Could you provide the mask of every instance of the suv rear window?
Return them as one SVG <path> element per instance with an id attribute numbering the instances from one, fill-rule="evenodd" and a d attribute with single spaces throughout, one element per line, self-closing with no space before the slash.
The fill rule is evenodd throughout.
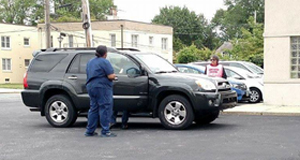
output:
<path id="1" fill-rule="evenodd" d="M 31 65 L 30 70 L 30 72 L 49 72 L 63 59 L 68 55 L 66 54 L 52 54 L 50 55 L 40 55 L 34 59 L 34 60 Z"/>

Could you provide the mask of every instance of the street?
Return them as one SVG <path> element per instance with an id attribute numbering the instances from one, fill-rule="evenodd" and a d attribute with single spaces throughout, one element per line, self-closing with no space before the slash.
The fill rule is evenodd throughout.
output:
<path id="1" fill-rule="evenodd" d="M 188 130 L 178 131 L 165 130 L 158 119 L 144 118 L 131 118 L 129 121 L 129 130 L 122 130 L 115 127 L 112 131 L 119 136 L 115 138 L 84 137 L 85 127 L 87 122 L 86 118 L 79 118 L 73 127 L 69 128 L 54 128 L 49 125 L 45 118 L 40 116 L 39 112 L 31 112 L 22 102 L 20 94 L 0 94 L 0 160 L 8 160 L 12 159 L 25 160 L 38 160 L 71 159 L 75 160 L 90 159 L 120 159 L 124 160 L 141 159 L 188 160 L 251 160 L 300 160 L 300 118 L 295 116 L 256 116 L 222 115 L 210 125 L 200 126 L 194 124 Z M 99 134 L 100 128 L 97 131 Z"/>

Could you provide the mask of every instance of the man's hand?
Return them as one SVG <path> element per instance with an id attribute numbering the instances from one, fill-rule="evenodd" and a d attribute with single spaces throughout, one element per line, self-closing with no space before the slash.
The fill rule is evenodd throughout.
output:
<path id="1" fill-rule="evenodd" d="M 114 80 L 116 76 L 115 74 L 111 74 L 107 76 L 109 80 Z"/>

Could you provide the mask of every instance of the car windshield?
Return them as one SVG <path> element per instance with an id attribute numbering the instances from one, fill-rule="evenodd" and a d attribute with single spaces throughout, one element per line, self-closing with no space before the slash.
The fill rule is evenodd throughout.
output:
<path id="1" fill-rule="evenodd" d="M 245 66 L 246 64 L 254 73 L 259 74 L 264 74 L 264 73 L 263 69 L 258 66 L 254 64 L 249 62 L 245 62 Z"/>
<path id="2" fill-rule="evenodd" d="M 154 54 L 137 54 L 136 57 L 145 63 L 150 69 L 153 73 L 166 73 L 177 72 L 177 69 L 166 60 Z"/>

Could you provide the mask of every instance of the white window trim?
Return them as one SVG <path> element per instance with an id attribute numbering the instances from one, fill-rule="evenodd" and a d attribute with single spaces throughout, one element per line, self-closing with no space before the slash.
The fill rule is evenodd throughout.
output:
<path id="1" fill-rule="evenodd" d="M 168 50 L 168 38 L 164 37 L 161 39 L 161 43 L 162 45 L 161 48 L 162 50 Z M 164 40 L 165 40 L 165 45 L 164 45 Z M 165 47 L 164 47 L 165 46 Z"/>
<path id="2" fill-rule="evenodd" d="M 112 33 L 111 35 L 110 33 L 110 38 L 111 44 L 110 42 L 111 47 L 116 47 L 117 45 L 117 41 L 116 34 Z M 115 37 L 115 43 L 114 41 L 115 46 L 111 45 L 113 44 L 112 39 L 113 34 Z"/>
<path id="3" fill-rule="evenodd" d="M 1 49 L 4 50 L 11 50 L 11 37 L 6 35 L 2 35 L 0 41 L 1 39 Z M 2 37 L 5 37 L 5 43 L 6 41 L 6 37 L 9 37 L 9 41 L 10 47 L 9 48 L 7 47 L 2 47 Z"/>
<path id="4" fill-rule="evenodd" d="M 26 69 L 28 68 L 31 62 L 31 59 L 24 59 L 24 65 Z M 26 66 L 25 60 L 29 60 L 29 62 L 28 66 Z"/>
<path id="5" fill-rule="evenodd" d="M 12 59 L 10 58 L 2 58 L 1 61 L 1 65 L 3 73 L 4 72 L 12 72 Z M 10 59 L 10 70 L 4 70 L 3 66 L 2 62 L 3 64 L 3 59 Z"/>
<path id="6" fill-rule="evenodd" d="M 154 37 L 153 36 L 149 36 L 149 45 L 152 46 L 153 46 L 154 42 Z M 151 38 L 151 42 L 150 44 L 150 40 Z"/>
<path id="7" fill-rule="evenodd" d="M 131 47 L 138 47 L 138 46 L 139 42 L 138 44 L 139 39 L 139 35 L 137 34 L 132 34 L 131 37 Z M 136 36 L 136 46 L 134 46 L 135 44 L 133 42 L 133 37 Z"/>
<path id="8" fill-rule="evenodd" d="M 24 47 L 29 47 L 30 45 L 30 39 L 29 37 L 24 37 L 23 39 L 23 43 Z M 25 45 L 25 39 L 28 39 L 28 43 L 29 43 L 28 45 Z"/>

